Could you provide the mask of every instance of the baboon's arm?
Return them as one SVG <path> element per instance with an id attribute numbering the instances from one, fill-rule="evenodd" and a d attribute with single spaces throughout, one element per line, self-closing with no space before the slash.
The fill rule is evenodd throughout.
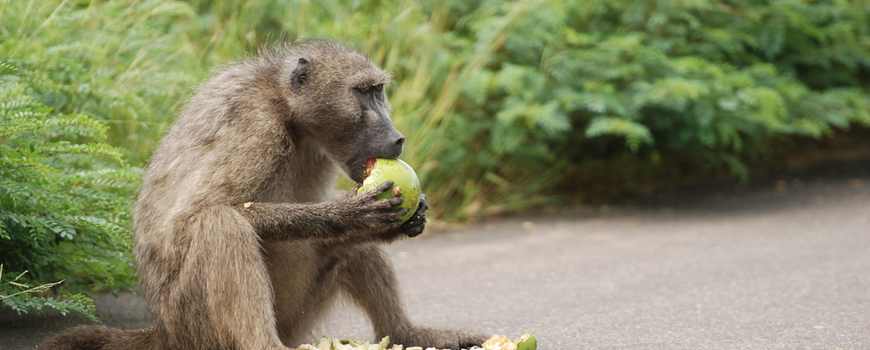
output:
<path id="1" fill-rule="evenodd" d="M 248 220 L 262 239 L 266 240 L 273 239 L 281 240 L 304 239 L 343 240 L 357 234 L 386 238 L 402 232 L 402 223 L 395 220 L 406 213 L 408 209 L 390 210 L 390 208 L 401 203 L 401 197 L 378 200 L 374 198 L 391 187 L 393 182 L 386 182 L 374 189 L 358 194 L 350 192 L 333 201 L 314 203 L 245 203 L 238 208 Z"/>

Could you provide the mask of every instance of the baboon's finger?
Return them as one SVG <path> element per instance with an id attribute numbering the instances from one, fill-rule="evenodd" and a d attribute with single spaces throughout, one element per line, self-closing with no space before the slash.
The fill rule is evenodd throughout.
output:
<path id="1" fill-rule="evenodd" d="M 393 185 L 395 181 L 384 181 L 386 182 L 380 184 L 374 188 L 366 191 L 361 194 L 365 195 L 368 198 L 374 198 L 390 189 Z"/>
<path id="2" fill-rule="evenodd" d="M 426 194 L 422 193 L 421 192 L 421 196 L 419 205 L 415 214 L 416 215 L 422 215 L 429 209 L 429 205 L 426 201 L 427 197 Z"/>
<path id="3" fill-rule="evenodd" d="M 402 208 L 400 209 L 394 210 L 390 210 L 390 213 L 391 221 L 396 221 L 401 217 L 409 212 L 410 208 Z"/>
<path id="4" fill-rule="evenodd" d="M 426 216 L 418 210 L 416 213 L 403 224 L 403 228 L 407 229 L 426 223 Z"/>
<path id="5" fill-rule="evenodd" d="M 412 238 L 417 236 L 423 232 L 425 228 L 425 219 L 423 222 L 413 226 L 407 227 L 403 225 L 402 228 L 402 232 L 407 236 Z"/>
<path id="6" fill-rule="evenodd" d="M 379 204 L 375 207 L 378 209 L 386 209 L 394 207 L 402 204 L 404 200 L 402 197 L 393 197 L 385 199 L 375 201 Z M 410 209 L 408 208 L 404 208 L 406 214 Z"/>

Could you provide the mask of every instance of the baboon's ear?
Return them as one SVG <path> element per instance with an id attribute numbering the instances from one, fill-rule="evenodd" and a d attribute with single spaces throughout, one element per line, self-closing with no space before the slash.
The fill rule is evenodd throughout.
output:
<path id="1" fill-rule="evenodd" d="M 309 60 L 301 56 L 298 61 L 297 65 L 294 69 L 291 74 L 289 85 L 291 90 L 292 91 L 297 94 L 301 94 L 302 89 L 308 82 L 308 73 L 309 73 L 311 64 Z"/>

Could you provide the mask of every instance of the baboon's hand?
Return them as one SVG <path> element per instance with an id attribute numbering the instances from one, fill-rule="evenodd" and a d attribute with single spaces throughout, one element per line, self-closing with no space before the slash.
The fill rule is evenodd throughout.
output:
<path id="1" fill-rule="evenodd" d="M 407 221 L 402 224 L 401 228 L 403 233 L 409 237 L 415 237 L 423 232 L 425 228 L 426 220 L 425 212 L 430 208 L 426 202 L 426 198 L 427 198 L 425 194 L 421 194 L 420 203 L 414 215 Z"/>
<path id="2" fill-rule="evenodd" d="M 389 209 L 402 203 L 403 197 L 393 197 L 385 199 L 377 199 L 376 197 L 393 187 L 393 181 L 387 181 L 372 189 L 356 194 L 361 184 L 356 184 L 353 189 L 339 200 L 347 210 L 346 214 L 343 220 L 348 222 L 348 228 L 375 234 L 379 236 L 388 235 L 394 235 L 402 232 L 402 223 L 397 219 L 406 214 L 410 209 L 404 208 L 397 210 Z"/>

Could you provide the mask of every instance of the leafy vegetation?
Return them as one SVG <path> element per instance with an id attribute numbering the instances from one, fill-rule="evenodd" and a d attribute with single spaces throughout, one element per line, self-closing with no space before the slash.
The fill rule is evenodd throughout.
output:
<path id="1" fill-rule="evenodd" d="M 744 179 L 749 175 L 745 164 L 764 152 L 767 142 L 781 136 L 820 138 L 831 134 L 833 128 L 847 129 L 853 124 L 870 125 L 870 100 L 866 78 L 870 72 L 870 3 L 863 1 L 844 2 L 666 1 L 522 1 L 496 6 L 484 1 L 473 11 L 455 3 L 455 12 L 466 11 L 468 18 L 449 29 L 477 39 L 477 45 L 504 40 L 483 69 L 464 88 L 454 110 L 463 124 L 474 120 L 474 129 L 458 125 L 460 144 L 470 145 L 464 166 L 443 168 L 460 174 L 475 173 L 483 190 L 500 188 L 502 193 L 522 193 L 520 201 L 548 191 L 541 187 L 524 185 L 522 181 L 531 178 L 550 188 L 569 189 L 579 186 L 622 186 L 650 173 L 676 177 L 725 169 Z M 523 6 L 528 7 L 519 19 L 510 19 L 505 32 L 497 35 L 497 22 Z M 480 16 L 494 10 L 494 17 Z"/>
<path id="2" fill-rule="evenodd" d="M 85 115 L 56 113 L 30 95 L 35 92 L 51 90 L 55 84 L 43 76 L 19 72 L 11 65 L 0 62 L 0 97 L 0 239 L 0 249 L 3 253 L 0 263 L 0 299 L 3 305 L 20 312 L 50 306 L 63 312 L 77 311 L 93 317 L 89 299 L 78 292 L 94 289 L 129 287 L 134 283 L 128 216 L 132 189 L 137 175 L 122 162 L 122 153 L 100 141 L 105 138 L 106 127 L 99 121 Z M 64 280 L 69 292 L 59 297 L 46 296 L 42 292 Z"/>
<path id="3" fill-rule="evenodd" d="M 197 15 L 183 2 L 163 1 L 80 1 L 0 0 L 3 10 L 0 14 L 0 58 L 24 71 L 52 82 L 51 88 L 34 91 L 34 97 L 60 113 L 84 114 L 98 118 L 110 127 L 107 143 L 127 149 L 125 156 L 133 165 L 142 165 L 188 95 L 190 88 L 208 73 L 209 67 L 202 65 L 182 23 Z"/>
<path id="4" fill-rule="evenodd" d="M 651 179 L 730 173 L 745 180 L 749 165 L 769 160 L 777 144 L 822 139 L 870 122 L 870 1 L 671 0 L 647 1 L 563 0 L 381 1 L 119 0 L 0 0 L 0 61 L 7 62 L 2 100 L 5 133 L 0 143 L 11 154 L 3 162 L 29 162 L 28 173 L 2 172 L 3 191 L 29 190 L 28 196 L 4 196 L 4 210 L 41 217 L 14 239 L 0 237 L 4 255 L 4 281 L 14 281 L 25 269 L 28 286 L 66 279 L 68 288 L 80 290 L 130 285 L 126 216 L 136 183 L 121 158 L 136 167 L 144 166 L 155 144 L 180 111 L 193 88 L 219 66 L 255 53 L 258 47 L 278 41 L 325 37 L 351 43 L 396 76 L 389 90 L 397 128 L 409 137 L 403 159 L 416 168 L 432 205 L 430 218 L 450 221 L 578 200 L 565 195 L 588 189 L 641 189 Z M 80 251 L 93 260 L 117 262 L 90 270 L 67 263 L 67 250 L 83 239 L 95 239 L 94 247 Z M 17 252 L 20 244 L 40 256 L 6 262 L 7 251 Z M 77 218 L 82 212 L 111 224 L 105 227 Z M 96 192 L 85 195 L 70 189 L 89 188 Z M 84 198 L 103 204 L 86 208 Z M 29 112 L 33 118 L 13 118 Z"/>

